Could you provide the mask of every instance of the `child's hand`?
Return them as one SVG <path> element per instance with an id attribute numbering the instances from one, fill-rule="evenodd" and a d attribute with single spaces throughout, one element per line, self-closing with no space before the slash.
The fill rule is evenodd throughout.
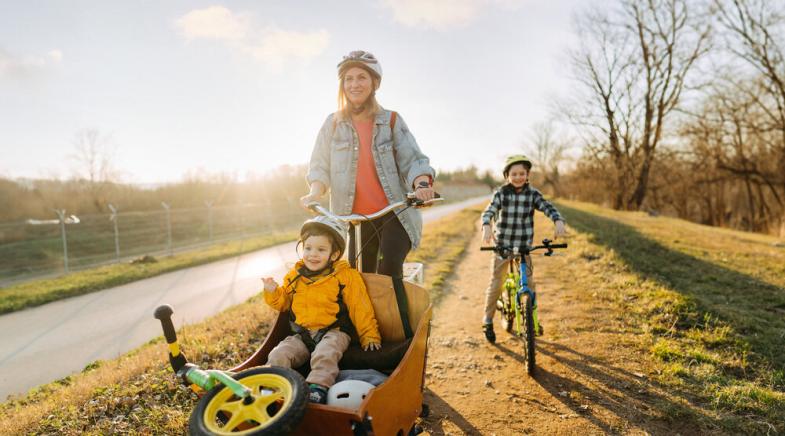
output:
<path id="1" fill-rule="evenodd" d="M 380 350 L 381 346 L 381 344 L 376 342 L 371 342 L 367 344 L 363 347 L 364 352 L 365 351 L 373 351 Z"/>
<path id="2" fill-rule="evenodd" d="M 566 234 L 566 230 L 565 226 L 564 221 L 558 219 L 555 223 L 554 239 L 556 239 L 561 236 L 565 236 Z"/>
<path id="3" fill-rule="evenodd" d="M 267 292 L 272 292 L 276 290 L 279 285 L 278 284 L 272 277 L 263 277 L 262 280 L 264 284 L 264 290 Z"/>
<path id="4" fill-rule="evenodd" d="M 490 224 L 485 224 L 482 228 L 482 232 L 483 232 L 482 236 L 484 244 L 490 244 L 492 241 L 495 245 L 496 241 L 495 237 L 493 234 Z"/>

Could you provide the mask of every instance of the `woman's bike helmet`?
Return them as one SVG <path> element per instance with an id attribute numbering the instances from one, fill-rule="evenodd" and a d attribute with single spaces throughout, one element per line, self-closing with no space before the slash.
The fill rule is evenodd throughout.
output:
<path id="1" fill-rule="evenodd" d="M 532 162 L 527 156 L 520 154 L 512 155 L 507 158 L 505 162 L 505 166 L 503 172 L 503 177 L 507 178 L 510 169 L 513 165 L 518 164 L 522 164 L 526 167 L 527 171 L 530 171 L 532 167 Z"/>
<path id="2" fill-rule="evenodd" d="M 338 258 L 340 258 L 345 250 L 346 246 L 346 235 L 347 231 L 345 226 L 342 222 L 326 216 L 320 215 L 306 221 L 301 227 L 300 236 L 302 241 L 306 234 L 312 233 L 311 230 L 317 228 L 327 231 L 338 246 L 339 255 Z"/>
<path id="3" fill-rule="evenodd" d="M 327 405 L 356 410 L 358 409 L 370 390 L 374 388 L 374 384 L 359 380 L 344 380 L 333 385 L 329 390 L 327 396 Z"/>
<path id="4" fill-rule="evenodd" d="M 379 62 L 372 53 L 360 50 L 350 52 L 348 55 L 344 55 L 342 60 L 337 66 L 340 76 L 340 72 L 353 66 L 359 66 L 369 70 L 381 80 L 382 76 L 382 68 Z"/>

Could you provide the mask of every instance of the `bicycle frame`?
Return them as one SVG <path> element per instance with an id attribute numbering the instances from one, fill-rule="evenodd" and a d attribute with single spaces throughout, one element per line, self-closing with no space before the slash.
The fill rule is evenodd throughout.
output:
<path id="1" fill-rule="evenodd" d="M 508 277 L 504 284 L 505 292 L 507 292 L 511 307 L 515 313 L 515 325 L 514 330 L 517 336 L 521 334 L 522 327 L 519 323 L 521 312 L 521 308 L 520 304 L 522 295 L 527 294 L 531 297 L 533 308 L 536 309 L 536 292 L 529 288 L 528 283 L 528 276 L 526 270 L 526 261 L 525 256 L 518 253 L 510 255 L 509 270 Z M 539 324 L 537 315 L 535 310 L 533 317 L 535 328 L 539 328 Z"/>
<path id="2" fill-rule="evenodd" d="M 306 206 L 315 212 L 352 225 L 354 229 L 355 257 L 354 262 L 358 271 L 362 272 L 362 246 L 361 223 L 365 221 L 370 221 L 383 216 L 392 211 L 398 208 L 410 206 L 420 207 L 425 206 L 429 206 L 433 203 L 443 201 L 443 198 L 437 197 L 425 202 L 418 200 L 414 197 L 414 193 L 408 193 L 406 200 L 399 201 L 391 204 L 380 210 L 370 215 L 352 214 L 343 216 L 335 214 L 317 202 L 310 203 Z"/>

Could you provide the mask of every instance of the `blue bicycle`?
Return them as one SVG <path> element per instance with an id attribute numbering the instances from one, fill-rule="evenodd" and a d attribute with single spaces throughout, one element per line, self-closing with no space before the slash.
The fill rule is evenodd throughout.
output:
<path id="1" fill-rule="evenodd" d="M 480 247 L 484 251 L 493 251 L 509 261 L 509 272 L 503 285 L 504 291 L 500 293 L 497 303 L 497 308 L 501 314 L 503 328 L 525 342 L 524 353 L 527 364 L 527 373 L 532 374 L 535 367 L 535 337 L 542 329 L 539 323 L 537 312 L 537 302 L 536 293 L 528 285 L 528 278 L 526 272 L 526 256 L 532 252 L 541 249 L 546 250 L 544 256 L 551 256 L 554 249 L 568 248 L 566 243 L 554 244 L 549 239 L 543 239 L 542 245 L 526 248 L 498 246 L 492 247 Z"/>

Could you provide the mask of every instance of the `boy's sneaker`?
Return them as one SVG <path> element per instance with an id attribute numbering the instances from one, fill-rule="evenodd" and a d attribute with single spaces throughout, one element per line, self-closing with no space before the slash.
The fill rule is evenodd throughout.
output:
<path id="1" fill-rule="evenodd" d="M 309 401 L 314 403 L 321 404 L 326 404 L 327 400 L 327 390 L 325 387 L 315 384 L 310 384 L 309 387 L 310 392 L 308 397 Z"/>
<path id="2" fill-rule="evenodd" d="M 496 339 L 496 336 L 493 328 L 493 324 L 491 323 L 486 323 L 488 324 L 483 324 L 483 331 L 485 335 L 486 340 L 492 344 L 494 344 Z"/>

